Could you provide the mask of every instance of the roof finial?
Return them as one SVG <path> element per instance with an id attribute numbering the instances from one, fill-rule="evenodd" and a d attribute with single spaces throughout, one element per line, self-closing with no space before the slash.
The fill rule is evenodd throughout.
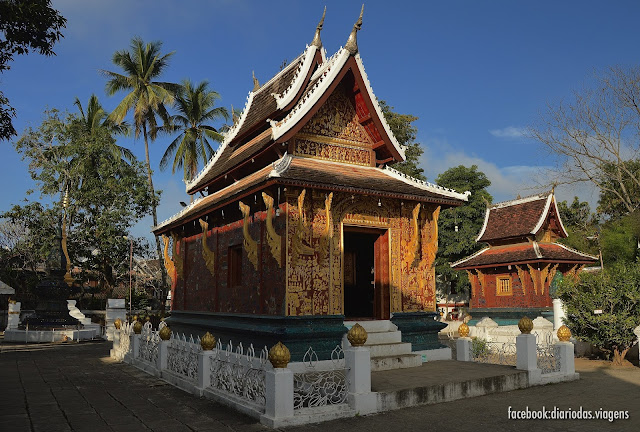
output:
<path id="1" fill-rule="evenodd" d="M 237 122 L 238 118 L 234 109 L 233 105 L 231 103 L 231 112 L 233 124 L 235 124 Z"/>
<path id="2" fill-rule="evenodd" d="M 253 92 L 254 92 L 260 89 L 260 85 L 258 80 L 255 76 L 255 72 L 253 71 L 252 70 L 253 85 L 254 83 Z"/>
<path id="3" fill-rule="evenodd" d="M 319 48 L 323 47 L 322 46 L 321 38 L 320 37 L 320 33 L 323 27 L 323 25 L 326 13 L 326 5 L 321 19 L 317 26 L 315 34 L 313 39 L 311 43 L 311 46 L 315 46 Z"/>
<path id="4" fill-rule="evenodd" d="M 357 37 L 357 32 L 361 29 L 362 25 L 362 18 L 364 9 L 364 5 L 363 3 L 360 15 L 358 19 L 354 25 L 350 35 L 345 45 L 345 49 L 352 55 L 354 55 L 358 52 Z"/>
<path id="5" fill-rule="evenodd" d="M 555 180 L 552 184 L 551 194 L 554 195 L 555 193 L 555 189 L 558 184 L 557 180 L 556 182 Z"/>

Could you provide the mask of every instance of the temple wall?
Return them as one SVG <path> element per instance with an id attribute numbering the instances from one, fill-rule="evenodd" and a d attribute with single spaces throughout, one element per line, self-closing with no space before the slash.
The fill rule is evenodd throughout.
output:
<path id="1" fill-rule="evenodd" d="M 207 247 L 214 256 L 207 261 L 202 242 L 203 234 L 198 234 L 178 241 L 178 251 L 173 257 L 173 262 L 183 261 L 182 275 L 176 268 L 177 280 L 174 284 L 172 296 L 173 310 L 278 315 L 284 315 L 284 271 L 273 256 L 267 239 L 266 210 L 253 214 L 248 225 L 248 232 L 251 238 L 256 241 L 255 256 L 256 266 L 250 258 L 244 243 L 243 231 L 244 219 L 219 227 L 213 227 L 207 231 Z M 235 286 L 229 286 L 229 247 L 238 246 L 242 249 L 242 284 Z M 286 222 L 284 217 L 275 217 L 273 224 L 276 231 L 283 233 Z M 179 248 L 184 247 L 184 252 Z"/>
<path id="2" fill-rule="evenodd" d="M 294 316 L 344 314 L 343 294 L 342 229 L 343 225 L 388 229 L 390 234 L 389 262 L 390 302 L 391 312 L 435 311 L 435 271 L 432 265 L 437 249 L 437 205 L 421 206 L 418 212 L 414 212 L 417 203 L 392 199 L 381 199 L 346 193 L 329 193 L 308 189 L 290 188 L 287 192 L 286 198 L 288 204 L 286 249 L 287 264 L 286 287 L 286 314 Z"/>

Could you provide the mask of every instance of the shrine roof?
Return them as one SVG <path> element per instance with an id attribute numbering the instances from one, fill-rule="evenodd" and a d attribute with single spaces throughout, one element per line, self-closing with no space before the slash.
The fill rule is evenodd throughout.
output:
<path id="1" fill-rule="evenodd" d="M 560 236 L 566 238 L 567 234 L 560 218 L 553 192 L 497 203 L 487 209 L 483 226 L 475 241 L 482 242 L 489 242 L 497 240 L 522 237 L 536 234 L 542 227 L 552 210 L 557 217 L 560 227 Z"/>
<path id="2" fill-rule="evenodd" d="M 185 222 L 202 216 L 215 207 L 229 203 L 249 188 L 264 186 L 269 180 L 273 183 L 338 191 L 346 191 L 362 194 L 393 197 L 426 202 L 431 202 L 449 206 L 457 206 L 468 200 L 469 193 L 461 193 L 410 177 L 388 167 L 382 168 L 355 165 L 338 162 L 294 156 L 285 154 L 282 158 L 222 189 L 194 201 L 175 215 L 153 228 L 154 233 L 162 233 Z"/>
<path id="3" fill-rule="evenodd" d="M 496 247 L 488 247 L 477 252 L 470 256 L 451 264 L 451 267 L 457 269 L 466 269 L 484 267 L 489 267 L 497 265 L 520 264 L 539 262 L 591 263 L 597 261 L 598 257 L 583 253 L 559 243 L 539 243 L 535 241 L 531 243 L 525 243 Z"/>

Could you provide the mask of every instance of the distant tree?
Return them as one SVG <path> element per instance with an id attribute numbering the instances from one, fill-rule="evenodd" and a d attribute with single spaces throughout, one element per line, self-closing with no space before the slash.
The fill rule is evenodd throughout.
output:
<path id="1" fill-rule="evenodd" d="M 393 111 L 394 107 L 388 105 L 385 100 L 380 100 L 379 103 L 386 120 L 392 132 L 400 145 L 406 146 L 405 153 L 406 157 L 405 161 L 394 164 L 393 168 L 408 175 L 422 180 L 426 180 L 423 169 L 419 167 L 420 157 L 423 153 L 420 143 L 416 142 L 417 134 L 417 128 L 411 124 L 419 118 L 408 114 L 400 114 Z"/>
<path id="2" fill-rule="evenodd" d="M 487 204 L 492 201 L 492 197 L 487 190 L 491 183 L 484 173 L 478 170 L 476 165 L 466 167 L 461 165 L 449 169 L 437 177 L 436 181 L 438 185 L 456 190 L 461 193 L 467 191 L 471 192 L 467 202 L 460 206 L 443 210 L 440 214 L 438 223 L 439 229 L 439 245 L 436 260 L 436 273 L 440 280 L 440 285 L 446 294 L 469 291 L 470 285 L 466 272 L 458 271 L 451 269 L 450 264 L 476 252 L 482 248 L 483 244 L 475 241 L 483 225 Z"/>
<path id="3" fill-rule="evenodd" d="M 214 107 L 216 101 L 220 99 L 220 94 L 208 88 L 208 82 L 204 81 L 195 86 L 188 80 L 184 80 L 176 97 L 174 107 L 178 113 L 172 116 L 169 124 L 159 128 L 168 133 L 179 133 L 166 150 L 160 162 L 160 169 L 166 169 L 171 163 L 173 172 L 182 167 L 184 171 L 184 180 L 191 181 L 196 176 L 200 164 L 205 165 L 212 156 L 214 151 L 210 142 L 220 142 L 224 139 L 223 135 L 214 127 L 207 123 L 229 119 L 229 113 L 225 107 Z"/>
<path id="4" fill-rule="evenodd" d="M 52 6 L 50 0 L 5 0 L 0 2 L 0 73 L 11 68 L 9 64 L 13 59 L 14 55 L 22 55 L 35 51 L 46 56 L 54 55 L 53 46 L 63 36 L 60 30 L 66 26 L 66 20 Z M 17 134 L 11 121 L 16 111 L 9 105 L 9 101 L 0 90 L 0 140 L 5 140 Z"/>
<path id="5" fill-rule="evenodd" d="M 640 263 L 622 263 L 598 273 L 581 273 L 579 279 L 565 277 L 560 284 L 558 292 L 566 307 L 567 316 L 566 323 L 578 340 L 587 342 L 613 355 L 613 363 L 621 366 L 627 352 L 637 339 L 633 331 L 640 323 Z M 597 309 L 603 312 L 598 314 L 594 313 Z"/>
<path id="6" fill-rule="evenodd" d="M 575 93 L 571 102 L 549 107 L 540 124 L 529 129 L 530 135 L 539 141 L 559 158 L 559 166 L 550 175 L 549 184 L 556 182 L 568 184 L 580 182 L 590 182 L 599 189 L 601 195 L 600 212 L 615 217 L 632 212 L 640 207 L 640 141 L 637 134 L 640 129 L 640 67 L 636 66 L 631 68 L 613 67 L 599 77 L 594 87 Z"/>
<path id="7" fill-rule="evenodd" d="M 562 222 L 568 234 L 567 238 L 558 240 L 559 242 L 583 252 L 590 253 L 596 255 L 598 254 L 598 246 L 594 236 L 597 236 L 598 225 L 596 217 L 591 211 L 589 204 L 586 202 L 581 202 L 576 195 L 569 206 L 566 201 L 558 202 L 558 208 Z"/>
<path id="8" fill-rule="evenodd" d="M 28 129 L 15 144 L 16 149 L 28 163 L 30 175 L 38 184 L 40 192 L 54 201 L 50 206 L 34 203 L 15 207 L 0 216 L 28 228 L 25 240 L 35 247 L 45 247 L 40 252 L 39 259 L 57 246 L 52 240 L 50 225 L 56 227 L 63 214 L 68 234 L 68 249 L 72 264 L 94 275 L 99 275 L 100 284 L 108 293 L 115 286 L 117 275 L 127 274 L 128 266 L 129 241 L 122 236 L 131 236 L 130 229 L 141 218 L 150 213 L 152 203 L 158 199 L 150 195 L 144 173 L 144 166 L 134 158 L 128 163 L 104 148 L 113 148 L 115 142 L 110 130 L 105 127 L 98 128 L 92 132 L 86 128 L 86 120 L 77 115 L 69 115 L 63 119 L 57 111 L 45 112 L 45 119 L 38 129 Z M 44 234 L 35 223 L 40 224 L 43 219 L 37 213 L 47 216 L 47 230 Z M 136 239 L 134 243 L 134 252 L 142 252 L 145 247 L 142 240 Z"/>
<path id="9" fill-rule="evenodd" d="M 599 236 L 599 243 L 602 250 L 602 256 L 605 267 L 623 262 L 632 263 L 636 261 L 640 255 L 640 209 L 619 219 L 611 220 L 604 223 L 601 228 Z"/>

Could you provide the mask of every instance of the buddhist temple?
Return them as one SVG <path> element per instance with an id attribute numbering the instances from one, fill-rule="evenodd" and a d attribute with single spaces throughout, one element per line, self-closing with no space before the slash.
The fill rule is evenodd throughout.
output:
<path id="1" fill-rule="evenodd" d="M 318 25 L 314 38 L 299 56 L 264 84 L 255 79 L 244 108 L 209 162 L 185 189 L 196 198 L 180 212 L 154 228 L 154 234 L 164 236 L 166 266 L 172 281 L 171 328 L 195 334 L 210 331 L 218 338 L 270 346 L 281 340 L 291 351 L 292 359 L 300 360 L 309 346 L 326 359 L 346 332 L 345 320 L 391 320 L 402 332 L 402 342 L 413 342 L 413 351 L 438 347 L 437 332 L 443 325 L 435 321 L 435 277 L 433 265 L 438 245 L 437 219 L 441 209 L 461 205 L 469 196 L 406 176 L 390 166 L 405 159 L 404 151 L 390 130 L 363 67 L 357 43 L 357 33 L 362 24 L 362 13 L 343 47 L 328 58 L 320 37 L 324 16 Z"/>
<path id="2" fill-rule="evenodd" d="M 561 219 L 553 192 L 499 203 L 487 208 L 484 223 L 476 241 L 487 243 L 488 247 L 452 264 L 452 268 L 467 271 L 471 285 L 470 314 L 475 318 L 487 315 L 496 320 L 517 321 L 523 314 L 534 316 L 551 314 L 552 302 L 550 291 L 551 284 L 556 276 L 576 275 L 585 265 L 594 263 L 598 258 L 578 251 L 556 241 L 568 236 Z"/>

